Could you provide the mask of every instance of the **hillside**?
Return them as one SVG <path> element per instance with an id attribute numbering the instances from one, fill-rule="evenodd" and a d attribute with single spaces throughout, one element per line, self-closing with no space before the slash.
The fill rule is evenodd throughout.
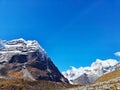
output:
<path id="1" fill-rule="evenodd" d="M 96 82 L 102 82 L 110 80 L 115 78 L 120 77 L 120 69 L 115 71 L 114 71 L 106 74 L 97 79 Z"/>
<path id="2" fill-rule="evenodd" d="M 26 81 L 22 79 L 11 80 L 1 79 L 0 80 L 0 90 L 62 90 L 63 88 L 63 90 L 67 88 L 70 88 L 71 86 L 72 85 L 58 82 L 45 81 L 43 80 L 35 81 Z"/>

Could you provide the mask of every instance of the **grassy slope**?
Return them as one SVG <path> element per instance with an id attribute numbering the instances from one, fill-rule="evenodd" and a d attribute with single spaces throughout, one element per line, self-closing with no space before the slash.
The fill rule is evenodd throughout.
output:
<path id="1" fill-rule="evenodd" d="M 102 76 L 95 81 L 97 82 L 102 82 L 112 79 L 119 77 L 120 77 L 120 70 L 116 70 L 116 71 L 111 72 Z"/>
<path id="2" fill-rule="evenodd" d="M 71 86 L 71 85 L 63 83 L 56 82 L 44 81 L 35 81 L 31 82 L 31 81 L 17 80 L 10 80 L 0 79 L 0 90 L 60 90 L 68 88 L 72 87 Z"/>

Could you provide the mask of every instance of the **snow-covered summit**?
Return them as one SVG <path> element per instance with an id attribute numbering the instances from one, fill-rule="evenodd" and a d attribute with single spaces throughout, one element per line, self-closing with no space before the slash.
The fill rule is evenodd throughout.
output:
<path id="1" fill-rule="evenodd" d="M 91 66 L 87 67 L 82 67 L 76 68 L 72 66 L 71 69 L 66 71 L 62 72 L 63 74 L 70 82 L 73 81 L 78 78 L 85 74 L 89 77 L 88 78 L 96 79 L 104 74 L 105 74 L 114 70 L 115 70 L 115 67 L 114 67 L 117 63 L 118 65 L 118 61 L 114 59 L 110 59 L 104 60 L 97 59 L 96 61 L 91 64 Z M 91 81 L 93 81 L 92 79 Z"/>
<path id="2" fill-rule="evenodd" d="M 12 56 L 20 54 L 25 55 L 30 54 L 28 53 L 38 52 L 39 56 L 40 56 L 41 60 L 46 60 L 44 58 L 45 56 L 48 57 L 45 51 L 39 44 L 36 40 L 25 40 L 21 38 L 20 39 L 16 39 L 8 41 L 4 40 L 0 40 L 0 63 L 7 62 L 12 58 Z"/>
<path id="3" fill-rule="evenodd" d="M 103 67 L 107 67 L 116 65 L 118 62 L 116 59 L 108 59 L 106 60 L 96 59 L 96 62 L 93 62 L 91 66 L 92 67 L 97 64 L 101 64 Z"/>
<path id="4" fill-rule="evenodd" d="M 27 40 L 27 41 L 21 38 L 20 39 L 16 39 L 8 41 L 2 40 L 0 42 L 0 74 L 0 78 L 11 79 L 21 79 L 33 81 L 34 80 L 45 80 L 57 82 L 61 82 L 68 83 L 68 80 L 60 73 L 58 69 L 53 63 L 50 58 L 46 53 L 44 49 L 40 46 L 36 40 Z"/>
<path id="5" fill-rule="evenodd" d="M 97 59 L 96 62 L 94 62 L 92 63 L 91 68 L 95 68 L 93 69 L 98 68 L 98 66 L 104 67 L 108 67 L 116 65 L 118 62 L 118 61 L 114 59 L 110 59 L 104 60 Z"/>
<path id="6" fill-rule="evenodd" d="M 22 38 L 18 39 L 16 39 L 8 41 L 2 40 L 0 42 L 0 52 L 4 52 L 8 51 L 9 53 L 9 51 L 20 52 L 33 52 L 39 49 L 41 52 L 46 52 L 44 50 L 39 44 L 36 40 L 27 40 L 27 41 Z"/>

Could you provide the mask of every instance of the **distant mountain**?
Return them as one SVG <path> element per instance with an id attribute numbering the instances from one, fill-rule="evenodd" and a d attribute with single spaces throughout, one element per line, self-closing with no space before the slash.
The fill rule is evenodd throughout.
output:
<path id="1" fill-rule="evenodd" d="M 40 80 L 44 80 L 57 82 L 61 82 L 68 83 L 68 81 L 59 71 L 57 67 L 56 67 L 48 56 L 44 49 L 39 45 L 37 41 L 34 40 L 30 41 L 31 40 L 26 41 L 23 39 L 14 39 L 16 40 L 6 41 L 4 40 L 3 42 L 1 39 L 0 44 L 0 78 L 9 79 L 22 79 L 31 81 Z"/>
<path id="2" fill-rule="evenodd" d="M 120 69 L 117 69 L 117 70 L 110 72 L 104 75 L 103 75 L 96 80 L 96 82 L 103 82 L 108 81 L 114 79 L 120 78 Z"/>
<path id="3" fill-rule="evenodd" d="M 120 67 L 120 65 L 118 61 L 113 59 L 103 60 L 97 59 L 96 62 L 93 62 L 90 67 L 82 67 L 78 68 L 72 67 L 72 69 L 70 70 L 68 70 L 64 72 L 62 72 L 65 77 L 68 78 L 69 81 L 73 84 L 84 84 L 93 83 L 95 81 L 101 76 L 105 74 L 115 70 Z"/>
<path id="4" fill-rule="evenodd" d="M 120 67 L 118 68 L 114 71 L 108 73 L 104 75 L 103 75 L 100 77 L 93 83 L 85 85 L 81 85 L 74 87 L 69 88 L 71 89 L 65 89 L 68 90 L 120 90 Z M 119 64 L 120 66 L 120 63 Z"/>

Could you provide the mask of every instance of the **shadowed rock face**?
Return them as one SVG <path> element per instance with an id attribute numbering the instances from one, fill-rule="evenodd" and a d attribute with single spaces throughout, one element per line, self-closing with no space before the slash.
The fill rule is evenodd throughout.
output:
<path id="1" fill-rule="evenodd" d="M 82 75 L 78 78 L 74 80 L 73 81 L 74 84 L 78 84 L 78 83 L 82 85 L 90 83 L 89 80 L 88 76 L 86 75 L 88 74 L 84 74 Z"/>
<path id="2" fill-rule="evenodd" d="M 0 51 L 0 77 L 5 78 L 19 79 L 32 80 L 47 80 L 51 81 L 60 82 L 68 83 L 68 80 L 61 74 L 57 68 L 53 63 L 44 50 L 39 45 L 36 41 L 26 41 L 19 39 L 21 40 L 14 40 L 14 42 L 13 44 L 11 40 L 10 44 L 9 42 L 6 42 L 4 45 L 5 48 L 1 50 Z M 18 49 L 19 47 L 19 51 Z"/>

